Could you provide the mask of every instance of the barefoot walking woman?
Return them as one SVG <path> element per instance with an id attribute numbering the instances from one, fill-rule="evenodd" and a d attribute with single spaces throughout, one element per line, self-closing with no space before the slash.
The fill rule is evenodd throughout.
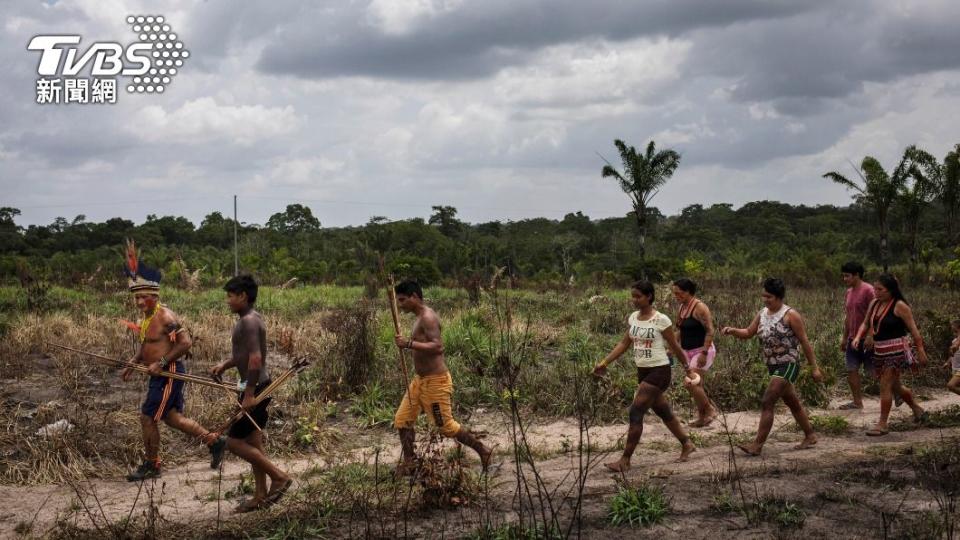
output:
<path id="1" fill-rule="evenodd" d="M 920 366 L 926 365 L 927 359 L 922 338 L 913 318 L 912 311 L 901 292 L 898 280 L 890 274 L 884 274 L 879 276 L 874 284 L 875 298 L 868 309 L 868 313 L 852 342 L 852 346 L 857 347 L 864 341 L 866 349 L 873 351 L 873 362 L 880 381 L 880 418 L 875 427 L 867 431 L 867 435 L 880 436 L 888 434 L 888 419 L 894 393 L 911 407 L 916 422 L 924 420 L 925 412 L 914 400 L 911 390 L 900 382 L 901 372 L 913 364 L 909 343 L 906 337 L 908 333 L 913 337 Z"/>
<path id="2" fill-rule="evenodd" d="M 618 461 L 605 464 L 610 470 L 623 473 L 630 468 L 630 460 L 642 434 L 644 417 L 648 409 L 652 409 L 682 445 L 679 461 L 686 461 L 695 448 L 672 411 L 663 393 L 669 388 L 671 377 L 671 368 L 666 346 L 679 358 L 683 358 L 683 352 L 678 343 L 669 318 L 653 308 L 655 294 L 653 285 L 646 281 L 639 281 L 633 285 L 631 292 L 633 305 L 638 309 L 628 317 L 628 329 L 623 338 L 614 348 L 594 369 L 594 374 L 601 376 L 606 372 L 606 367 L 632 347 L 638 376 L 638 384 L 633 403 L 629 409 L 629 427 L 622 457 Z"/>
<path id="3" fill-rule="evenodd" d="M 749 327 L 740 329 L 728 327 L 722 329 L 722 335 L 732 335 L 740 339 L 748 339 L 759 334 L 763 355 L 771 378 L 762 400 L 762 410 L 756 438 L 752 443 L 737 446 L 749 455 L 759 456 L 773 425 L 775 404 L 782 399 L 787 406 L 804 433 L 804 440 L 794 448 L 803 449 L 816 444 L 817 439 L 794 386 L 800 374 L 799 355 L 801 346 L 811 368 L 814 380 L 820 382 L 822 377 L 811 346 L 807 337 L 803 320 L 799 313 L 784 303 L 785 285 L 781 279 L 769 278 L 764 281 L 762 297 L 765 307 L 754 318 Z"/>
<path id="4" fill-rule="evenodd" d="M 685 380 L 684 385 L 693 398 L 697 406 L 698 418 L 690 426 L 695 427 L 703 427 L 709 425 L 717 417 L 717 412 L 705 392 L 703 382 L 716 356 L 716 349 L 713 344 L 715 332 L 711 313 L 707 305 L 696 297 L 697 287 L 696 283 L 686 277 L 673 282 L 672 289 L 674 296 L 680 304 L 679 316 L 676 325 L 681 346 L 685 354 L 683 357 L 687 370 L 695 372 L 700 375 L 700 380 L 696 382 Z"/>

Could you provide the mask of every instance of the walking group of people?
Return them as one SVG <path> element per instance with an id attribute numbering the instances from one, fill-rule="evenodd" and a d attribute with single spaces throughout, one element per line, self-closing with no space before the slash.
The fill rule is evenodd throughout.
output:
<path id="1" fill-rule="evenodd" d="M 143 463 L 126 477 L 130 481 L 141 481 L 161 475 L 158 422 L 162 422 L 200 441 L 207 446 L 211 455 L 210 469 L 220 468 L 226 448 L 250 464 L 255 481 L 254 495 L 239 504 L 234 511 L 244 513 L 268 507 L 279 501 L 292 485 L 292 478 L 265 455 L 263 432 L 269 419 L 268 408 L 271 398 L 256 399 L 271 383 L 267 362 L 266 325 L 255 307 L 258 291 L 258 283 L 249 275 L 235 276 L 224 285 L 227 307 L 239 317 L 232 331 L 232 352 L 228 359 L 211 367 L 208 374 L 216 380 L 228 369 L 235 367 L 238 373 L 237 400 L 245 415 L 231 425 L 226 435 L 210 431 L 184 415 L 183 381 L 165 375 L 186 373 L 185 361 L 193 341 L 175 313 L 159 301 L 161 274 L 140 262 L 134 245 L 131 241 L 127 247 L 126 271 L 129 289 L 143 318 L 136 328 L 139 335 L 139 349 L 129 363 L 148 366 L 150 377 L 140 416 L 145 455 Z M 416 471 L 414 426 L 420 413 L 425 412 L 443 435 L 476 450 L 485 471 L 489 465 L 494 452 L 454 419 L 452 412 L 453 381 L 445 363 L 439 316 L 423 303 L 423 289 L 415 281 L 405 281 L 394 287 L 398 309 L 416 316 L 410 336 L 396 334 L 396 346 L 412 352 L 415 373 L 397 410 L 394 424 L 401 442 L 402 458 L 397 473 L 407 475 Z M 128 381 L 134 370 L 127 366 L 120 375 Z"/>
<path id="2" fill-rule="evenodd" d="M 709 307 L 696 296 L 697 285 L 684 277 L 672 283 L 672 293 L 680 305 L 676 325 L 668 316 L 654 308 L 655 290 L 651 282 L 639 281 L 631 287 L 632 304 L 638 310 L 629 315 L 624 338 L 594 368 L 595 375 L 602 376 L 610 363 L 632 348 L 637 372 L 638 385 L 629 412 L 629 426 L 623 453 L 619 460 L 605 464 L 611 471 L 622 472 L 630 468 L 630 460 L 641 437 L 645 413 L 652 409 L 681 444 L 680 461 L 686 461 L 695 449 L 683 427 L 674 415 L 664 395 L 670 384 L 672 372 L 670 354 L 682 361 L 686 374 L 684 384 L 697 406 L 697 419 L 689 424 L 692 428 L 708 426 L 719 413 L 706 394 L 704 383 L 717 355 L 714 339 L 715 328 Z M 864 281 L 864 267 L 855 261 L 842 265 L 841 276 L 846 285 L 844 330 L 840 346 L 845 356 L 845 365 L 853 399 L 840 409 L 863 409 L 861 373 L 879 379 L 881 414 L 875 425 L 865 432 L 870 436 L 883 436 L 889 432 L 888 420 L 892 404 L 908 404 L 917 423 L 925 421 L 928 414 L 916 403 L 912 391 L 900 380 L 903 373 L 926 365 L 927 357 L 923 339 L 897 279 L 891 274 L 879 275 L 872 285 Z M 719 334 L 744 340 L 758 335 L 762 353 L 770 378 L 761 402 L 761 414 L 755 440 L 737 446 L 748 455 L 759 456 L 772 428 L 776 402 L 783 400 L 805 436 L 796 449 L 809 448 L 817 443 L 817 438 L 795 386 L 801 373 L 801 350 L 815 382 L 823 379 L 800 312 L 785 303 L 786 287 L 780 278 L 767 278 L 762 285 L 761 298 L 764 306 L 745 328 L 723 327 Z M 960 320 L 953 320 L 954 337 L 949 352 L 951 358 L 943 367 L 953 369 L 947 388 L 960 395 Z"/>
<path id="3" fill-rule="evenodd" d="M 209 431 L 183 415 L 183 382 L 163 376 L 163 372 L 182 373 L 192 340 L 172 310 L 159 303 L 160 273 L 140 264 L 134 246 L 129 244 L 127 260 L 130 290 L 144 318 L 139 326 L 140 348 L 131 362 L 148 366 L 152 376 L 140 414 L 146 460 L 127 478 L 133 482 L 160 475 L 158 422 L 163 422 L 207 444 L 211 455 L 211 468 L 218 468 L 227 449 L 251 464 L 256 486 L 252 497 L 237 506 L 237 513 L 255 510 L 275 504 L 292 485 L 291 477 L 266 458 L 262 431 L 267 425 L 269 397 L 257 403 L 256 398 L 272 381 L 267 368 L 266 326 L 255 307 L 258 285 L 250 275 L 235 276 L 224 285 L 228 307 L 239 317 L 232 333 L 232 355 L 209 370 L 216 378 L 231 367 L 239 372 L 238 404 L 246 414 L 223 434 Z M 605 467 L 624 473 L 642 436 L 644 415 L 652 409 L 681 444 L 680 461 L 686 461 L 696 448 L 665 397 L 672 379 L 672 357 L 681 361 L 686 372 L 683 383 L 696 404 L 697 418 L 688 425 L 696 428 L 710 425 L 720 413 L 707 395 L 704 384 L 717 357 L 716 330 L 709 307 L 697 297 L 697 284 L 685 277 L 672 283 L 672 292 L 680 307 L 676 322 L 655 308 L 655 286 L 646 280 L 631 286 L 631 301 L 636 310 L 629 315 L 625 334 L 612 351 L 595 366 L 594 373 L 602 377 L 609 365 L 632 348 L 638 383 L 628 415 L 629 425 L 622 457 Z M 852 398 L 842 409 L 863 408 L 860 368 L 874 372 L 880 383 L 881 412 L 878 422 L 866 434 L 880 437 L 888 432 L 888 417 L 894 399 L 910 406 L 916 421 L 921 422 L 927 415 L 901 380 L 903 371 L 927 364 L 925 345 L 895 276 L 881 274 L 872 285 L 863 281 L 864 269 L 859 263 L 846 263 L 841 270 L 846 285 L 845 320 L 842 343 Z M 412 352 L 415 374 L 400 403 L 394 421 L 402 447 L 398 474 L 413 474 L 416 469 L 414 423 L 423 411 L 442 434 L 475 450 L 485 471 L 490 464 L 494 452 L 454 419 L 452 411 L 453 381 L 446 365 L 439 316 L 424 303 L 422 288 L 414 281 L 404 281 L 395 287 L 397 307 L 417 317 L 409 336 L 396 334 L 395 345 Z M 760 421 L 754 441 L 738 446 L 746 454 L 759 456 L 773 425 L 775 404 L 782 399 L 805 434 L 797 449 L 812 447 L 818 440 L 795 387 L 801 372 L 801 350 L 815 382 L 823 379 L 800 312 L 785 304 L 786 288 L 782 279 L 768 278 L 762 284 L 761 298 L 764 306 L 745 328 L 722 327 L 718 334 L 746 340 L 758 335 L 770 378 L 762 400 Z M 947 387 L 960 395 L 960 319 L 952 322 L 956 338 L 950 348 L 953 375 Z M 124 381 L 132 374 L 129 368 L 123 371 Z M 914 359 L 910 338 L 917 352 Z"/>

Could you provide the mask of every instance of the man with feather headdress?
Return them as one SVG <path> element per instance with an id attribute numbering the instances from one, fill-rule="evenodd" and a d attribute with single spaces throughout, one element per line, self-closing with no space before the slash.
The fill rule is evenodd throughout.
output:
<path id="1" fill-rule="evenodd" d="M 134 241 L 127 240 L 125 271 L 127 275 L 129 290 L 143 316 L 139 326 L 139 349 L 130 362 L 147 366 L 151 373 L 147 394 L 142 406 L 140 419 L 145 450 L 144 462 L 126 477 L 128 481 L 139 481 L 160 475 L 159 444 L 160 440 L 158 424 L 161 421 L 182 432 L 197 438 L 207 445 L 211 454 L 211 468 L 218 468 L 223 457 L 226 440 L 208 431 L 195 421 L 184 416 L 183 381 L 161 376 L 164 371 L 180 373 L 186 372 L 183 360 L 192 344 L 192 340 L 174 312 L 159 302 L 161 271 L 144 266 L 138 256 Z M 129 380 L 134 370 L 127 367 L 122 374 L 123 381 Z"/>

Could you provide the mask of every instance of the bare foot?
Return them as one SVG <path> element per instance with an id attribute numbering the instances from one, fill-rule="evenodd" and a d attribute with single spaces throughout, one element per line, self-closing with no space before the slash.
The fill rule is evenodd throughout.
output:
<path id="1" fill-rule="evenodd" d="M 699 418 L 689 424 L 692 427 L 698 428 L 707 425 L 707 419 L 705 418 Z"/>
<path id="2" fill-rule="evenodd" d="M 818 440 L 816 435 L 811 435 L 806 437 L 798 444 L 793 448 L 798 450 L 807 449 L 817 444 Z"/>
<path id="3" fill-rule="evenodd" d="M 719 414 L 716 410 L 712 410 L 705 416 L 703 425 L 704 427 L 708 426 L 715 421 Z"/>
<path id="4" fill-rule="evenodd" d="M 741 444 L 737 445 L 738 448 L 747 454 L 751 456 L 761 456 L 762 446 L 755 443 L 755 442 L 753 443 Z"/>
<path id="5" fill-rule="evenodd" d="M 689 438 L 682 445 L 681 456 L 675 461 L 679 463 L 688 461 L 690 454 L 696 451 L 696 447 Z"/>
<path id="6" fill-rule="evenodd" d="M 618 472 L 623 473 L 630 469 L 630 463 L 629 459 L 621 458 L 615 462 L 605 463 L 605 467 L 614 472 Z"/>

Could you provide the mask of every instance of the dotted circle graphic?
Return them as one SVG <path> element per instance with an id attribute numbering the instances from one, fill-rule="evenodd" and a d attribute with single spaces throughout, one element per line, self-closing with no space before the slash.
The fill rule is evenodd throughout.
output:
<path id="1" fill-rule="evenodd" d="M 132 83 L 125 86 L 128 93 L 162 93 L 172 81 L 190 54 L 173 29 L 171 24 L 167 22 L 163 16 L 155 15 L 128 15 L 125 20 L 140 41 L 151 45 L 150 57 L 151 61 L 147 73 L 132 78 Z"/>

